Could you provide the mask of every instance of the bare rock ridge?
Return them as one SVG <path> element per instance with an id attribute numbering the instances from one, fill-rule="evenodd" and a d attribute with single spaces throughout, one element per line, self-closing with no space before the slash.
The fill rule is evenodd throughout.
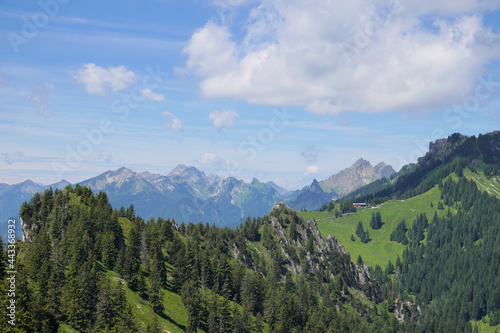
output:
<path id="1" fill-rule="evenodd" d="M 287 260 L 286 267 L 295 274 L 299 274 L 303 268 L 302 268 L 297 256 L 288 252 L 293 247 L 305 249 L 311 241 L 315 249 L 314 254 L 308 253 L 306 255 L 309 268 L 313 271 L 323 270 L 334 253 L 347 254 L 343 245 L 338 243 L 337 239 L 330 234 L 327 238 L 322 237 L 316 223 L 313 219 L 305 220 L 298 216 L 295 211 L 291 210 L 287 204 L 283 202 L 276 202 L 273 206 L 269 215 L 270 221 L 273 228 L 274 234 L 279 241 L 282 253 Z M 352 285 L 357 287 L 365 284 L 371 279 L 366 265 L 358 266 L 350 261 L 349 266 L 345 268 L 351 273 L 352 279 L 351 281 Z M 297 229 L 297 234 L 294 239 L 284 231 L 288 226 L 284 225 L 282 221 L 291 221 L 295 221 Z"/>
<path id="2" fill-rule="evenodd" d="M 384 177 L 388 178 L 396 173 L 391 166 L 381 162 L 374 167 L 367 161 L 361 158 L 354 163 L 351 167 L 347 168 L 319 183 L 323 191 L 330 193 L 335 192 L 339 198 L 353 191 L 362 186 Z"/>

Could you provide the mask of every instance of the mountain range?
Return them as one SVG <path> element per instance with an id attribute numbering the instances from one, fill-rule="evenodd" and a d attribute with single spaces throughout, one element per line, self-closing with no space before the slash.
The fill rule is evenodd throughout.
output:
<path id="1" fill-rule="evenodd" d="M 114 207 L 134 205 L 135 212 L 145 218 L 162 216 L 173 218 L 179 221 L 203 222 L 214 223 L 219 226 L 236 226 L 248 217 L 262 216 L 268 213 L 276 201 L 286 202 L 291 208 L 313 210 L 332 200 L 341 197 L 351 191 L 381 177 L 389 177 L 396 172 L 384 163 L 380 163 L 373 167 L 367 160 L 359 159 L 350 167 L 320 182 L 314 179 L 311 184 L 299 190 L 290 191 L 277 185 L 272 181 L 265 183 L 255 178 L 249 183 L 231 177 L 223 179 L 215 175 L 208 175 L 194 167 L 181 164 L 165 176 L 148 172 L 135 172 L 124 167 L 116 170 L 110 170 L 93 178 L 80 182 L 80 185 L 90 187 L 94 192 L 104 191 Z M 6 220 L 17 215 L 21 204 L 31 198 L 36 192 L 40 192 L 49 187 L 61 189 L 71 184 L 66 180 L 47 186 L 28 180 L 21 183 L 12 185 L 0 184 L 0 217 Z"/>
<path id="2" fill-rule="evenodd" d="M 388 179 L 381 178 L 352 192 L 327 210 L 295 211 L 283 202 L 275 202 L 268 215 L 247 220 L 234 229 L 198 224 L 180 225 L 173 219 L 141 220 L 130 210 L 114 213 L 106 197 L 79 186 L 34 198 L 20 209 L 25 236 L 18 257 L 20 290 L 30 298 L 20 298 L 15 307 L 30 315 L 19 324 L 38 332 L 50 322 L 52 331 L 69 332 L 106 331 L 101 327 L 115 325 L 115 331 L 137 332 L 133 321 L 149 329 L 155 312 L 159 314 L 157 325 L 171 332 L 194 331 L 212 332 L 224 327 L 224 331 L 265 332 L 265 324 L 271 332 L 496 332 L 500 327 L 500 275 L 498 271 L 500 240 L 500 131 L 477 136 L 454 134 L 429 144 L 429 152 Z M 326 193 L 316 179 L 302 190 L 280 194 L 274 186 L 253 179 L 250 183 L 206 175 L 195 168 L 181 165 L 165 176 L 145 172 L 137 173 L 125 168 L 107 172 L 80 184 L 107 190 L 109 198 L 120 192 L 131 196 L 154 196 L 156 192 L 184 193 L 185 197 L 197 197 L 202 205 L 209 197 L 235 200 L 232 205 L 241 209 L 242 190 L 250 192 L 266 189 L 273 195 L 284 196 L 290 202 L 303 205 L 322 197 L 330 199 L 333 193 Z M 339 215 L 347 198 L 366 203 L 371 207 Z M 352 169 L 358 171 L 364 160 Z M 115 291 L 110 287 L 116 284 L 121 286 Z M 382 224 L 372 223 L 379 218 Z"/>

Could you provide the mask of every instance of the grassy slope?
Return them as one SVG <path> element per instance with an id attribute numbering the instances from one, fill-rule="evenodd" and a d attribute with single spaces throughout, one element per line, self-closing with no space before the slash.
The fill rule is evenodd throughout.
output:
<path id="1" fill-rule="evenodd" d="M 471 179 L 475 181 L 478 185 L 479 189 L 480 189 L 487 192 L 492 195 L 497 196 L 495 197 L 500 198 L 500 183 L 495 180 L 497 178 L 492 178 L 490 179 L 486 178 L 482 172 L 474 173 L 472 173 L 469 169 L 465 169 L 464 171 L 464 175 L 469 179 Z"/>
<path id="2" fill-rule="evenodd" d="M 162 328 L 172 332 L 183 332 L 187 324 L 187 312 L 183 305 L 179 295 L 163 288 L 164 302 L 164 307 L 165 309 L 162 315 L 157 317 Z M 146 323 L 152 321 L 155 315 L 155 314 L 147 300 L 142 299 L 137 293 L 125 287 L 125 291 L 128 303 L 132 306 L 132 311 L 136 319 L 145 326 Z M 123 282 L 115 272 L 107 270 L 106 274 L 111 277 L 112 281 L 116 284 Z M 146 284 L 149 284 L 149 278 L 145 277 Z"/>
<path id="3" fill-rule="evenodd" d="M 437 204 L 440 198 L 440 192 L 437 186 L 423 194 L 406 200 L 407 201 L 392 200 L 384 203 L 377 207 L 360 209 L 355 213 L 336 218 L 330 212 L 298 212 L 304 219 L 315 219 L 319 229 L 323 236 L 327 237 L 330 233 L 345 247 L 346 252 L 350 252 L 353 262 L 360 254 L 367 265 L 379 265 L 384 269 L 389 259 L 394 263 L 398 254 L 401 256 L 405 247 L 398 243 L 390 241 L 390 235 L 400 221 L 405 217 L 408 227 L 411 227 L 413 221 L 419 213 L 425 213 L 430 221 L 437 208 Z M 371 241 L 365 244 L 361 242 L 355 233 L 358 221 L 362 221 L 364 229 L 369 231 Z M 369 227 L 369 223 L 373 212 L 380 211 L 384 224 L 380 230 L 374 230 Z M 351 235 L 354 235 L 356 242 L 351 241 Z M 430 207 L 430 202 L 433 202 L 434 207 Z"/>

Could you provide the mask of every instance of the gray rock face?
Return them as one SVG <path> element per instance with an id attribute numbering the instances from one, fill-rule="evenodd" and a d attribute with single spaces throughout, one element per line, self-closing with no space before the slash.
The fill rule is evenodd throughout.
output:
<path id="1" fill-rule="evenodd" d="M 500 139 L 492 141 L 490 145 L 491 147 L 492 152 L 495 153 L 500 153 Z"/>
<path id="2" fill-rule="evenodd" d="M 358 159 L 351 167 L 347 168 L 319 183 L 322 189 L 326 192 L 330 193 L 335 192 L 341 197 L 353 191 L 362 186 L 370 183 L 383 177 L 389 177 L 395 173 L 392 167 L 382 162 L 373 167 L 370 162 L 363 159 Z"/>
<path id="3" fill-rule="evenodd" d="M 302 268 L 300 263 L 289 255 L 285 249 L 293 246 L 305 249 L 311 237 L 314 246 L 317 250 L 313 258 L 308 252 L 306 261 L 312 271 L 317 271 L 328 264 L 329 256 L 333 251 L 345 254 L 346 252 L 344 246 L 338 243 L 337 239 L 330 234 L 325 239 L 321 234 L 314 219 L 305 220 L 299 219 L 297 226 L 297 231 L 300 235 L 297 240 L 293 240 L 289 239 L 282 225 L 276 216 L 280 216 L 284 214 L 293 214 L 288 205 L 282 202 L 276 202 L 273 206 L 270 215 L 271 224 L 275 235 L 281 246 L 282 253 L 287 259 L 287 268 L 295 274 L 301 273 Z M 365 284 L 370 281 L 370 276 L 366 265 L 358 266 L 352 262 L 348 268 L 354 277 L 354 281 L 351 281 L 353 286 L 360 286 Z"/>

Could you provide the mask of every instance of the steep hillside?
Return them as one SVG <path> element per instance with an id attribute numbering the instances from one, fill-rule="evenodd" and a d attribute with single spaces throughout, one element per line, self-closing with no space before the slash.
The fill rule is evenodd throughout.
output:
<path id="1" fill-rule="evenodd" d="M 403 327 L 379 302 L 383 301 L 379 285 L 371 279 L 366 266 L 354 264 L 333 236 L 323 238 L 313 220 L 304 220 L 284 203 L 276 203 L 268 216 L 246 221 L 238 229 L 219 228 L 205 224 L 177 224 L 174 220 L 152 219 L 145 222 L 130 208 L 120 212 L 112 209 L 104 192 L 95 195 L 87 188 L 78 186 L 62 190 L 48 191 L 24 204 L 20 210 L 25 241 L 19 241 L 16 247 L 19 252 L 16 263 L 18 296 L 16 306 L 19 316 L 14 332 L 57 331 L 59 327 L 66 331 L 159 332 L 165 330 L 172 332 L 220 332 L 305 332 L 350 331 L 355 332 L 397 330 Z M 0 330 L 7 331 L 6 321 L 0 321 Z M 0 277 L 5 278 L 5 268 L 0 266 Z M 2 290 L 2 302 L 6 302 L 7 292 Z M 2 306 L 4 317 L 6 307 Z"/>

